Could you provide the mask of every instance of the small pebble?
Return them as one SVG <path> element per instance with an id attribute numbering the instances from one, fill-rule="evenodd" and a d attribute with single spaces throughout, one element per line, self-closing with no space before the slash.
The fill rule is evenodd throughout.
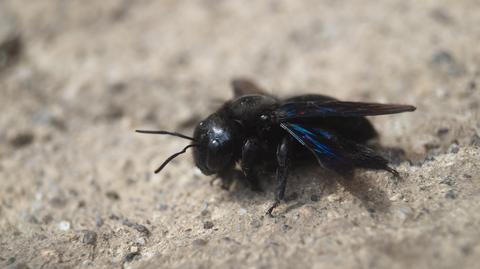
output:
<path id="1" fill-rule="evenodd" d="M 11 257 L 6 261 L 6 265 L 8 265 L 13 264 L 16 260 L 16 258 L 15 257 Z"/>
<path id="2" fill-rule="evenodd" d="M 50 199 L 49 204 L 56 208 L 60 208 L 58 209 L 65 207 L 66 203 L 67 205 L 67 200 L 63 197 L 57 196 Z"/>
<path id="3" fill-rule="evenodd" d="M 141 238 L 137 238 L 135 242 L 139 245 L 142 246 L 144 246 L 146 243 L 146 239 L 143 237 L 139 237 Z"/>
<path id="4" fill-rule="evenodd" d="M 318 195 L 314 194 L 312 194 L 310 198 L 310 200 L 314 202 L 318 202 L 320 199 Z"/>
<path id="5" fill-rule="evenodd" d="M 114 191 L 107 191 L 106 193 L 106 197 L 113 201 L 116 201 L 120 199 L 120 197 L 118 193 Z"/>
<path id="6" fill-rule="evenodd" d="M 470 144 L 475 147 L 480 147 L 480 135 L 479 137 L 476 133 L 475 135 L 473 135 L 471 139 Z"/>
<path id="7" fill-rule="evenodd" d="M 23 50 L 23 41 L 18 33 L 18 28 L 17 30 L 15 24 L 11 18 L 11 17 L 3 13 L 3 10 L 0 9 L 0 72 L 17 62 Z"/>
<path id="8" fill-rule="evenodd" d="M 445 50 L 439 50 L 434 53 L 431 58 L 430 65 L 438 72 L 442 74 L 446 74 L 452 76 L 457 76 L 463 74 L 465 70 L 463 66 L 459 63 L 458 63 L 454 57 L 449 51 Z"/>
<path id="9" fill-rule="evenodd" d="M 395 205 L 390 208 L 390 210 L 395 218 L 401 222 L 405 222 L 405 221 L 413 216 L 413 212 L 412 208 L 405 204 L 398 204 L 400 205 Z"/>
<path id="10" fill-rule="evenodd" d="M 151 235 L 151 232 L 143 225 L 136 223 L 134 223 L 127 219 L 126 219 L 122 221 L 122 224 L 126 226 L 134 229 L 148 237 L 149 236 Z"/>
<path id="11" fill-rule="evenodd" d="M 93 231 L 88 230 L 84 230 L 83 233 L 82 243 L 89 245 L 96 245 L 97 239 L 97 234 Z"/>
<path id="12" fill-rule="evenodd" d="M 445 198 L 449 199 L 453 199 L 457 198 L 457 194 L 452 190 L 450 190 L 446 192 L 445 197 Z"/>
<path id="13" fill-rule="evenodd" d="M 335 194 L 332 194 L 328 196 L 327 195 L 327 200 L 330 202 L 336 202 L 341 200 L 341 197 L 337 194 L 333 193 Z"/>
<path id="14" fill-rule="evenodd" d="M 292 227 L 288 226 L 290 225 L 285 224 L 282 226 L 282 230 L 285 232 L 292 229 Z"/>
<path id="15" fill-rule="evenodd" d="M 107 120 L 116 120 L 121 118 L 124 116 L 124 112 L 122 108 L 123 107 L 117 106 L 119 105 L 110 104 L 99 118 Z"/>
<path id="16" fill-rule="evenodd" d="M 192 245 L 195 246 L 203 246 L 207 245 L 208 241 L 207 241 L 203 239 L 196 239 L 192 241 Z"/>
<path id="17" fill-rule="evenodd" d="M 34 136 L 32 132 L 26 131 L 22 131 L 17 133 L 11 134 L 8 138 L 9 143 L 14 147 L 19 148 L 27 146 L 33 142 L 34 140 Z"/>
<path id="18" fill-rule="evenodd" d="M 141 255 L 139 252 L 132 252 L 130 253 L 129 253 L 124 257 L 123 262 L 125 263 L 133 261 L 134 259 Z"/>
<path id="19" fill-rule="evenodd" d="M 58 224 L 58 228 L 62 231 L 68 231 L 71 227 L 71 225 L 69 221 L 62 221 Z"/>
<path id="20" fill-rule="evenodd" d="M 104 222 L 102 218 L 103 217 L 97 216 L 96 215 L 95 223 L 96 221 L 96 226 L 99 227 L 103 226 Z"/>
<path id="21" fill-rule="evenodd" d="M 257 228 L 261 227 L 263 223 L 262 222 L 260 219 L 253 219 L 250 223 L 250 224 L 253 228 Z"/>
<path id="22" fill-rule="evenodd" d="M 391 201 L 397 201 L 403 198 L 403 195 L 400 193 L 396 193 L 398 194 L 395 194 L 388 199 Z"/>
<path id="23" fill-rule="evenodd" d="M 205 221 L 203 224 L 203 228 L 206 229 L 212 229 L 214 227 L 214 223 L 210 221 Z"/>
<path id="24" fill-rule="evenodd" d="M 238 211 L 238 214 L 241 215 L 245 215 L 247 212 L 248 211 L 244 208 L 240 208 Z"/>
<path id="25" fill-rule="evenodd" d="M 53 221 L 53 217 L 50 215 L 48 214 L 42 217 L 42 223 L 44 224 L 48 224 L 52 222 Z"/>
<path id="26" fill-rule="evenodd" d="M 447 177 L 443 179 L 440 183 L 440 184 L 444 184 L 450 186 L 452 186 L 454 183 L 454 179 L 450 177 Z"/>
<path id="27" fill-rule="evenodd" d="M 459 152 L 460 148 L 460 146 L 456 143 L 452 144 L 449 148 L 449 151 L 450 153 L 455 154 Z"/>
<path id="28" fill-rule="evenodd" d="M 437 136 L 442 137 L 446 135 L 447 133 L 448 135 L 449 129 L 447 128 L 441 128 L 437 130 Z"/>

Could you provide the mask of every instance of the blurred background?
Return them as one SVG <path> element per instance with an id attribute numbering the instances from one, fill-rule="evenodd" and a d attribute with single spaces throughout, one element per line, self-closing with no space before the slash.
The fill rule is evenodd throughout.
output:
<path id="1" fill-rule="evenodd" d="M 385 268 L 473 268 L 480 255 L 480 200 L 479 196 L 480 122 L 480 45 L 480 2 L 476 0 L 386 0 L 254 1 L 200 0 L 137 0 L 52 0 L 46 1 L 0 0 L 0 200 L 0 267 L 23 268 L 109 268 L 122 266 L 129 268 L 292 268 Z M 171 137 L 145 136 L 133 133 L 136 128 L 173 130 L 191 134 L 196 123 L 232 96 L 230 80 L 237 77 L 250 77 L 271 93 L 281 97 L 305 93 L 327 94 L 343 100 L 413 104 L 418 107 L 417 112 L 371 119 L 381 134 L 381 142 L 403 179 L 397 183 L 385 173 L 358 171 L 356 181 L 346 183 L 320 169 L 296 169 L 287 188 L 289 200 L 279 208 L 279 217 L 272 219 L 262 216 L 274 196 L 270 189 L 259 195 L 239 185 L 226 192 L 196 170 L 189 155 L 176 159 L 159 176 L 151 173 L 164 159 L 184 146 L 185 141 Z"/>

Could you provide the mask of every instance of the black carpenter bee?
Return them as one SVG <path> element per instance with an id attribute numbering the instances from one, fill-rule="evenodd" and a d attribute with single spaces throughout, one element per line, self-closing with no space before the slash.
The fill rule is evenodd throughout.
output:
<path id="1" fill-rule="evenodd" d="M 206 175 L 214 175 L 226 180 L 238 171 L 237 164 L 240 166 L 243 179 L 255 190 L 260 190 L 258 172 L 266 165 L 273 165 L 276 169 L 276 178 L 275 201 L 266 213 L 271 215 L 273 209 L 284 199 L 289 167 L 293 160 L 306 155 L 316 158 L 321 165 L 340 174 L 344 174 L 358 168 L 385 170 L 398 177 L 398 172 L 388 165 L 388 161 L 366 146 L 366 142 L 378 135 L 373 126 L 365 117 L 414 111 L 415 106 L 405 105 L 340 101 L 328 96 L 314 94 L 302 95 L 284 99 L 279 99 L 263 91 L 254 83 L 245 79 L 232 80 L 234 98 L 196 125 L 193 137 L 173 132 L 136 130 L 141 133 L 166 134 L 188 139 L 193 142 L 181 151 L 168 158 L 154 173 L 159 172 L 172 160 L 179 155 L 185 153 L 188 148 L 193 148 L 193 156 L 196 166 Z"/>

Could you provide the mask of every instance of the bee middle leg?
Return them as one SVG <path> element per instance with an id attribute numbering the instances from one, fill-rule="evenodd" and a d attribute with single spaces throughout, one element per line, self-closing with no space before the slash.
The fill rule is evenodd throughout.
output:
<path id="1" fill-rule="evenodd" d="M 242 148 L 241 164 L 241 168 L 244 174 L 247 183 L 253 191 L 262 192 L 263 190 L 260 185 L 258 180 L 256 168 L 260 160 L 261 152 L 261 147 L 258 139 L 251 138 L 247 140 L 244 144 Z"/>
<path id="2" fill-rule="evenodd" d="M 280 203 L 284 199 L 288 173 L 289 167 L 291 161 L 289 156 L 293 145 L 291 141 L 288 137 L 284 137 L 278 147 L 276 152 L 277 160 L 276 186 L 275 193 L 275 200 L 271 207 L 270 207 L 266 213 L 268 215 L 273 218 L 272 212 Z"/>

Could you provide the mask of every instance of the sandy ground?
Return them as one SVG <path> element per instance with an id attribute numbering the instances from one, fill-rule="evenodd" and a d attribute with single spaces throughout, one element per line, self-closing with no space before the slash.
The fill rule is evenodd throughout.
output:
<path id="1" fill-rule="evenodd" d="M 0 0 L 0 268 L 404 268 L 477 268 L 480 257 L 480 5 L 479 0 L 297 1 L 140 0 L 136 1 L 52 0 L 46 1 Z M 134 134 L 134 128 L 168 129 L 191 133 L 195 123 L 232 95 L 228 81 L 237 76 L 250 76 L 279 97 L 309 92 L 327 94 L 342 99 L 413 104 L 418 107 L 417 112 L 371 119 L 381 134 L 381 141 L 403 178 L 397 181 L 385 172 L 358 171 L 354 181 L 346 182 L 318 167 L 297 168 L 287 186 L 288 201 L 277 209 L 275 219 L 263 216 L 273 197 L 270 178 L 265 180 L 266 194 L 257 194 L 238 183 L 227 192 L 194 169 L 190 155 L 177 159 L 159 176 L 151 172 L 167 157 L 187 143 L 177 138 Z"/>

